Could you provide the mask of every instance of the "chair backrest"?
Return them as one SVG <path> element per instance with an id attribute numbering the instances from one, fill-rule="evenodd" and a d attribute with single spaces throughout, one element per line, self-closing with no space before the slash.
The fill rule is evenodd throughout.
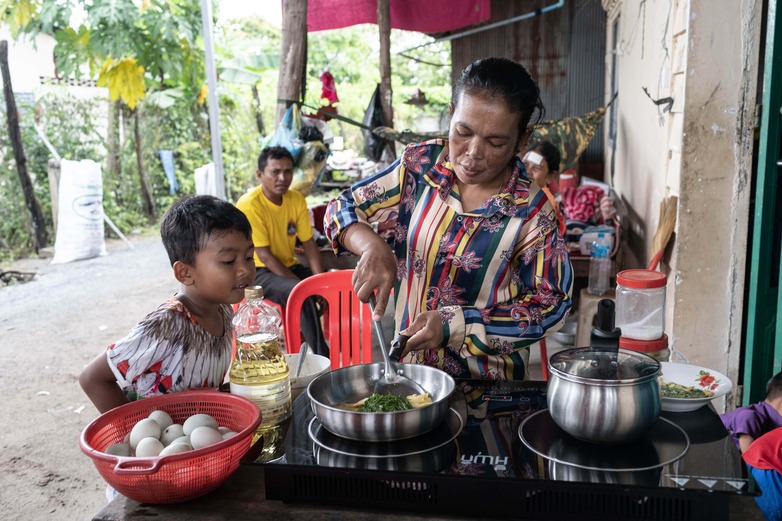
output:
<path id="1" fill-rule="evenodd" d="M 331 365 L 332 369 L 363 363 L 372 362 L 372 316 L 367 304 L 360 302 L 353 291 L 352 280 L 353 270 L 340 270 L 317 274 L 300 281 L 290 293 L 285 311 L 285 328 L 288 353 L 295 353 L 299 351 L 302 340 L 300 326 L 302 304 L 307 298 L 318 295 L 328 302 L 328 310 L 323 314 L 324 325 L 323 330 L 329 344 Z"/>

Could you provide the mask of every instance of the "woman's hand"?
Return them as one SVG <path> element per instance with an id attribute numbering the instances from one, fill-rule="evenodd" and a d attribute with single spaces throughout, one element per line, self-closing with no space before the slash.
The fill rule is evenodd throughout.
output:
<path id="1" fill-rule="evenodd" d="M 360 255 L 360 259 L 354 271 L 352 282 L 355 293 L 362 302 L 368 302 L 369 296 L 375 292 L 376 298 L 374 320 L 380 320 L 383 316 L 389 300 L 390 292 L 396 280 L 397 268 L 395 256 L 386 242 L 366 223 L 356 223 L 347 228 L 343 233 L 341 241 L 344 247 L 355 254 Z"/>
<path id="2" fill-rule="evenodd" d="M 391 290 L 396 279 L 396 260 L 389 246 L 378 237 L 379 241 L 372 241 L 368 247 L 363 251 L 355 269 L 352 280 L 354 291 L 362 302 L 367 302 L 371 294 L 376 294 L 376 300 L 374 320 L 380 320 L 383 316 L 389 300 Z"/>
<path id="3" fill-rule="evenodd" d="M 427 311 L 418 315 L 408 328 L 400 333 L 409 336 L 405 349 L 401 356 L 405 356 L 408 352 L 429 349 L 436 349 L 441 346 L 444 336 L 443 324 L 441 316 L 438 311 Z"/>

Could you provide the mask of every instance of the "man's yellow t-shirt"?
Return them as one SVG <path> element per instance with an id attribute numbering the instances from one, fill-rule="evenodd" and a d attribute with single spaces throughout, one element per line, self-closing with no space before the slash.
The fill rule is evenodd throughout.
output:
<path id="1" fill-rule="evenodd" d="M 283 264 L 289 268 L 298 263 L 293 255 L 297 237 L 302 243 L 314 237 L 309 214 L 304 196 L 298 192 L 289 191 L 282 195 L 282 205 L 273 204 L 263 193 L 260 185 L 240 197 L 236 205 L 247 217 L 252 227 L 252 240 L 256 248 L 268 246 L 272 254 Z M 256 267 L 265 267 L 256 254 L 254 254 L 255 263 Z"/>

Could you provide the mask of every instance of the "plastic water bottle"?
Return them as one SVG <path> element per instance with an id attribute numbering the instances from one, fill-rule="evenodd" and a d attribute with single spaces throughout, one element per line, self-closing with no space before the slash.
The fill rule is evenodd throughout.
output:
<path id="1" fill-rule="evenodd" d="M 256 403 L 261 411 L 262 421 L 255 434 L 253 443 L 263 436 L 263 449 L 257 461 L 266 462 L 277 460 L 285 453 L 282 444 L 285 429 L 283 427 L 291 414 L 291 390 L 288 364 L 279 346 L 280 316 L 274 308 L 263 302 L 263 292 L 260 286 L 245 288 L 245 301 L 237 312 L 233 320 L 237 340 L 236 355 L 230 369 L 230 392 L 247 398 Z"/>
<path id="2" fill-rule="evenodd" d="M 597 239 L 593 242 L 591 246 L 590 267 L 588 283 L 588 293 L 595 295 L 602 295 L 608 291 L 610 281 L 612 266 L 612 262 L 609 256 L 611 246 L 610 237 L 603 233 L 599 233 Z"/>

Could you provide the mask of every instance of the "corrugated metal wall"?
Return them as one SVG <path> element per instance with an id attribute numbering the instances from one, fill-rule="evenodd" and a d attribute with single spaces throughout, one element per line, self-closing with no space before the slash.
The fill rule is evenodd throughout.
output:
<path id="1" fill-rule="evenodd" d="M 557 119 L 585 114 L 602 106 L 604 101 L 606 15 L 599 0 L 566 0 L 562 8 L 525 20 L 452 41 L 452 57 L 454 76 L 475 59 L 492 56 L 506 57 L 524 65 L 539 84 L 547 112 L 546 119 Z M 552 4 L 555 0 L 492 0 L 492 23 L 518 16 Z M 582 159 L 589 161 L 602 161 L 604 145 L 602 128 L 599 128 Z"/>

